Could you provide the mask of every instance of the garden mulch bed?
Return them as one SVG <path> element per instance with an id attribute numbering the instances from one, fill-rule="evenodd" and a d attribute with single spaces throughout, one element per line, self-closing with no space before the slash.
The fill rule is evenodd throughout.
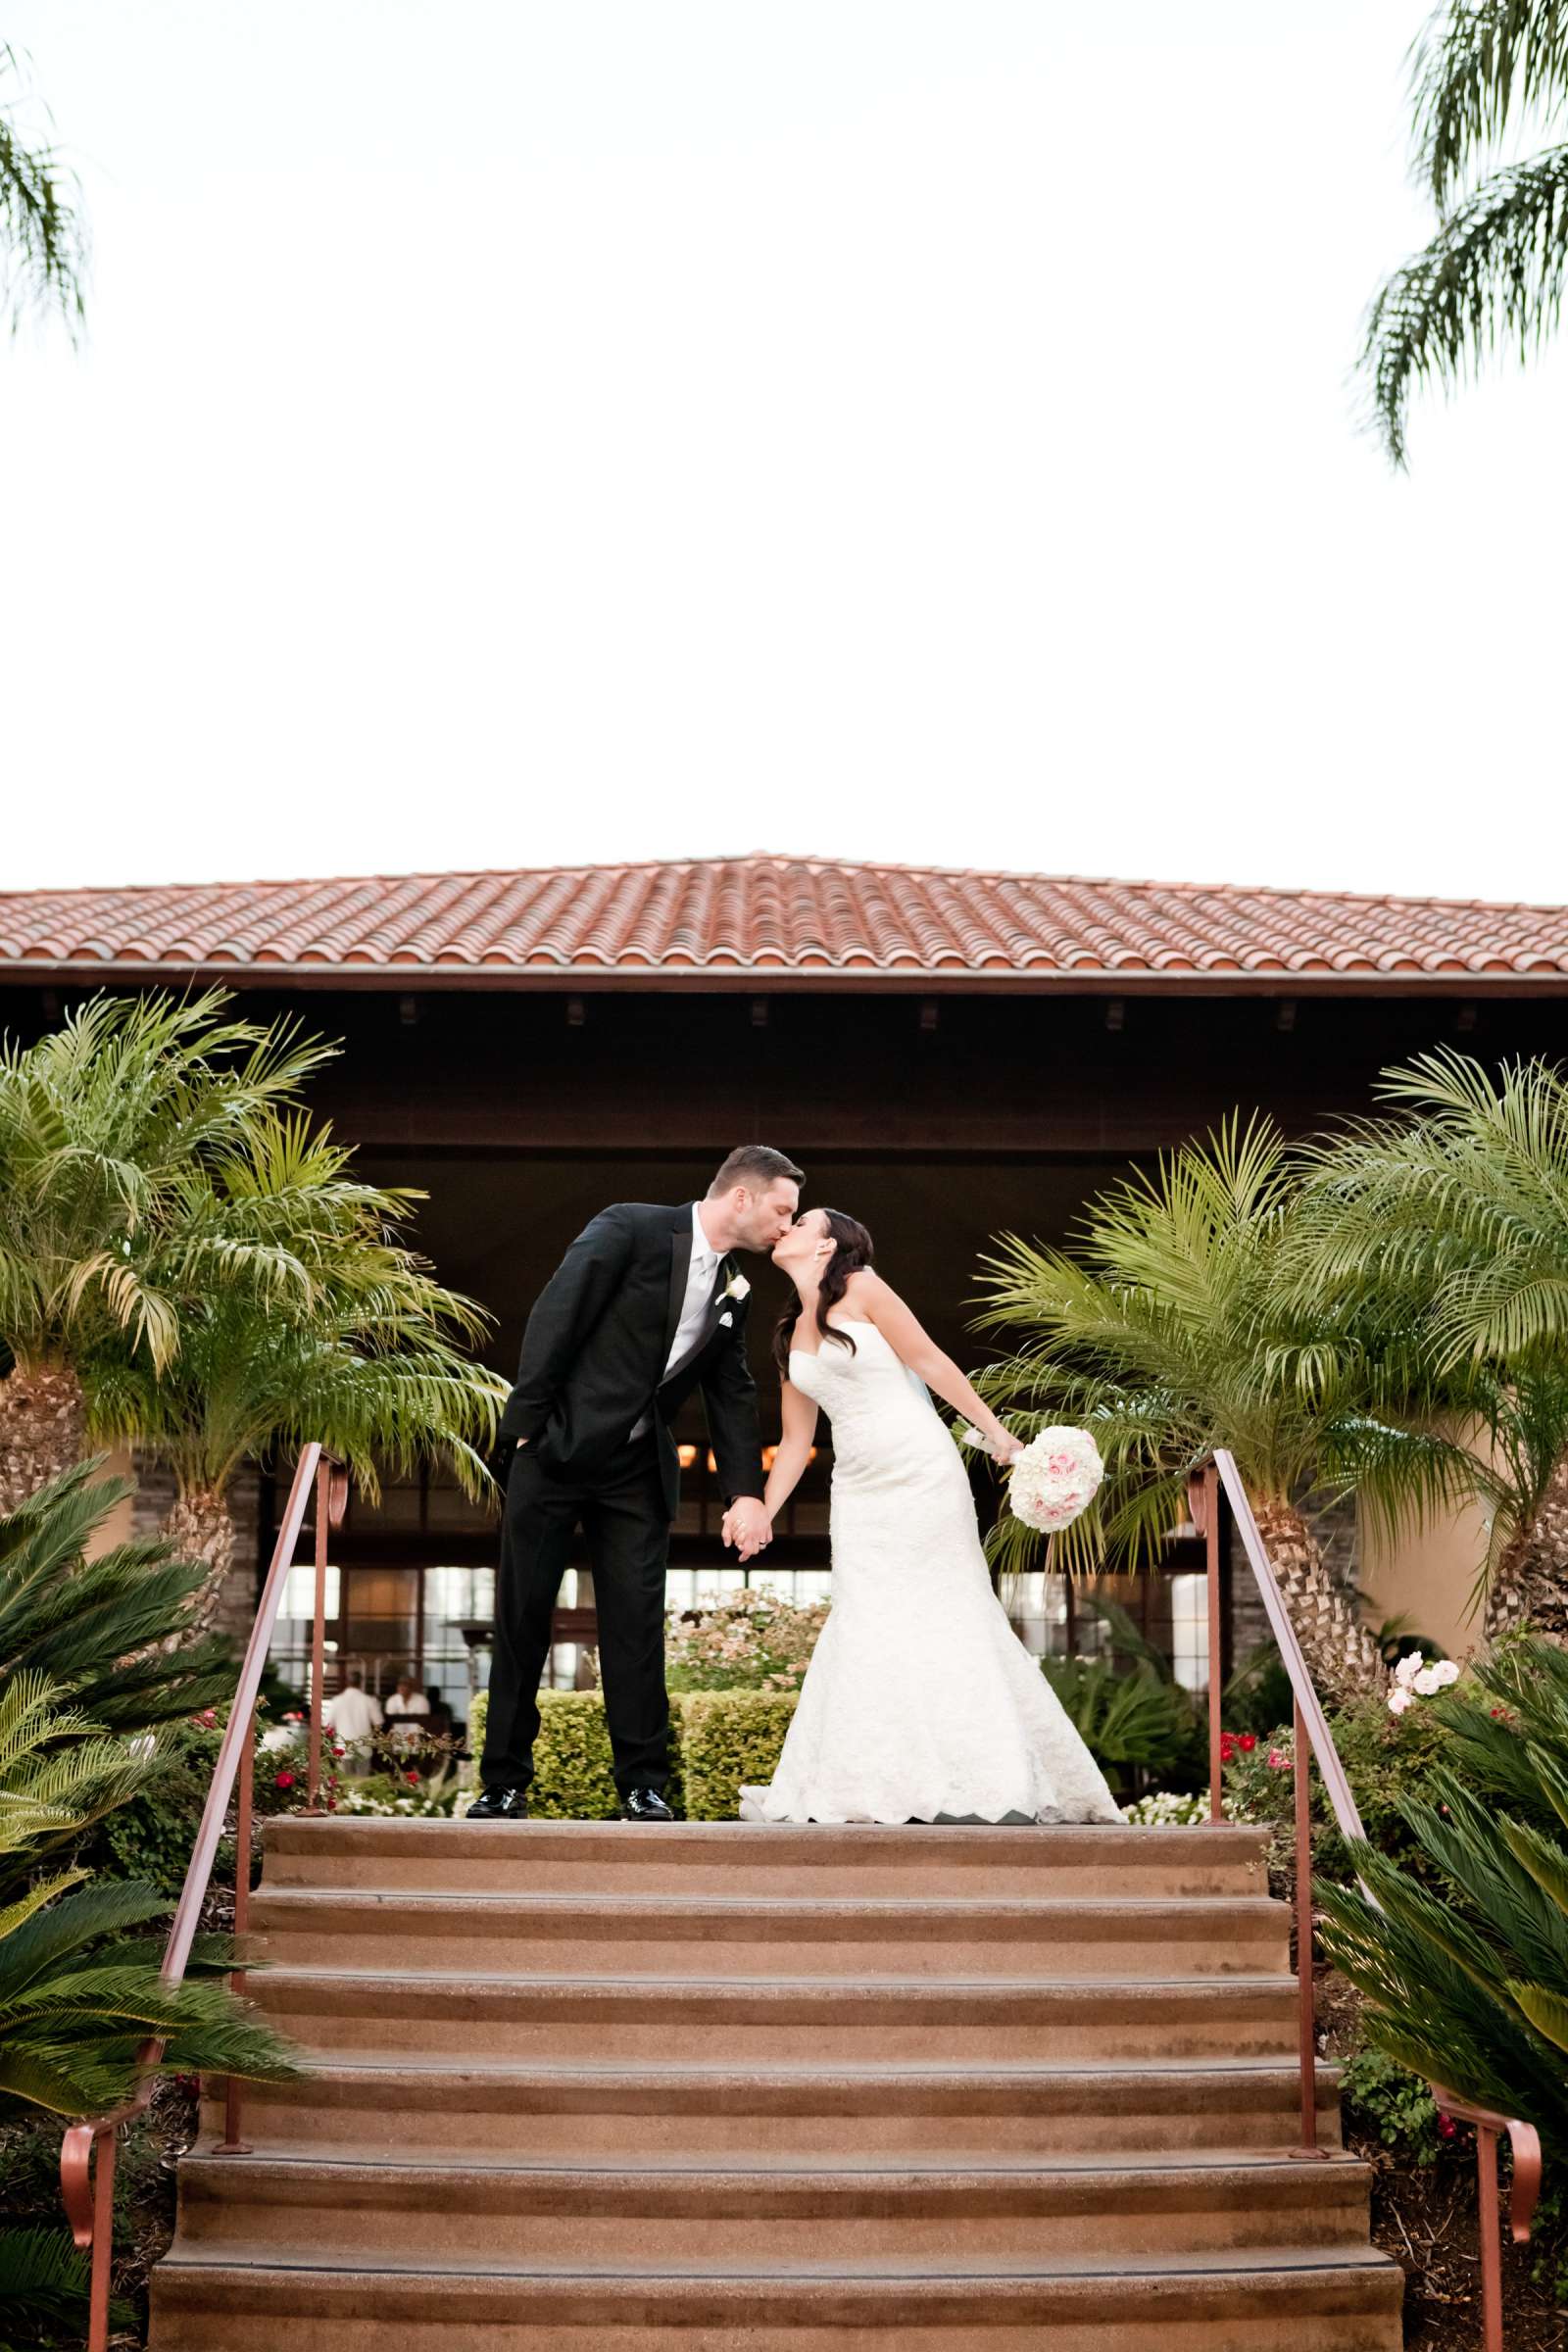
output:
<path id="1" fill-rule="evenodd" d="M 1376 2168 L 1372 2201 L 1374 2241 L 1405 2270 L 1404 2343 L 1418 2352 L 1481 2352 L 1482 2328 L 1473 2147 L 1433 2167 L 1414 2167 L 1396 2159 L 1382 2145 L 1361 2143 L 1354 2150 Z M 1568 2316 L 1532 2278 L 1533 2248 L 1503 2247 L 1504 2341 L 1506 2352 L 1560 2352 L 1568 2343 Z"/>

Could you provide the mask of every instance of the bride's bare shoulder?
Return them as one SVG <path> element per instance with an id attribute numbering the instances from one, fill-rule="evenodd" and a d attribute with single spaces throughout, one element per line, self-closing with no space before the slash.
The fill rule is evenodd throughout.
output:
<path id="1" fill-rule="evenodd" d="M 847 1280 L 844 1295 L 844 1302 L 851 1312 L 874 1321 L 879 1307 L 889 1302 L 897 1303 L 897 1295 L 873 1269 L 861 1268 L 852 1273 Z"/>

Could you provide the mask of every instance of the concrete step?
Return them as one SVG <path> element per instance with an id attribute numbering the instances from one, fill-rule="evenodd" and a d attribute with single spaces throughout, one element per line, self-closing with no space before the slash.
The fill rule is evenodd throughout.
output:
<path id="1" fill-rule="evenodd" d="M 1367 2243 L 1370 2168 L 1344 2155 L 1310 2162 L 1231 2151 L 1198 2161 L 1171 2153 L 1043 2166 L 1028 2159 L 953 2162 L 935 2155 L 883 2160 L 838 2156 L 786 2167 L 762 2149 L 748 2163 L 608 2161 L 601 2164 L 441 2161 L 412 2148 L 399 2160 L 362 2162 L 318 2154 L 188 2157 L 180 2164 L 177 2249 L 215 2256 L 231 2244 L 310 2245 L 315 2260 L 465 2263 L 554 2261 L 586 2265 L 764 2262 L 808 2246 L 816 2262 L 1036 2260 L 1094 2255 L 1121 2259 L 1252 2247 L 1353 2248 Z"/>
<path id="2" fill-rule="evenodd" d="M 352 2271 L 323 2264 L 305 2243 L 293 2250 L 231 2247 L 212 2262 L 173 2254 L 152 2273 L 150 2352 L 884 2352 L 892 2343 L 914 2352 L 1398 2352 L 1402 2274 L 1381 2255 L 1272 2249 L 1110 2264 L 1100 2257 L 1043 2268 L 1004 2262 L 831 2266 L 801 2259 L 767 2268 L 705 2265 L 671 2270 L 547 2265 L 422 2268 L 362 2263 Z"/>
<path id="3" fill-rule="evenodd" d="M 594 1822 L 467 1823 L 292 1817 L 265 1824 L 267 1888 L 306 1885 L 432 1892 L 666 1893 L 683 1896 L 880 1895 L 1017 1898 L 1032 1893 L 1079 1897 L 1265 1895 L 1264 1832 L 1237 1827 L 1146 1829 L 1113 1826 L 791 1828 L 725 1823 L 658 1826 Z"/>
<path id="4" fill-rule="evenodd" d="M 717 2157 L 766 2144 L 781 2160 L 848 2151 L 878 2157 L 923 2147 L 949 2153 L 1055 2155 L 1131 2149 L 1289 2148 L 1298 2134 L 1297 2067 L 1268 2060 L 989 2066 L 783 2067 L 756 2052 L 743 2066 L 629 2066 L 334 2060 L 300 2082 L 246 2087 L 245 2134 L 260 2151 L 283 2145 L 368 2157 L 405 2153 L 412 2130 L 431 2155 L 530 2155 L 579 2159 L 637 2152 Z M 1337 2073 L 1322 2067 L 1317 2080 L 1319 2144 L 1340 2145 Z M 222 2136 L 222 2104 L 210 2098 L 204 2114 L 204 2143 Z"/>
<path id="5" fill-rule="evenodd" d="M 489 1973 L 672 1976 L 692 1969 L 728 1976 L 900 1975 L 930 1977 L 1029 1974 L 1164 1979 L 1192 1975 L 1284 1974 L 1290 1969 L 1290 1919 L 1286 1906 L 1253 1896 L 1096 1898 L 1034 1894 L 1026 1899 L 749 1895 L 439 1893 L 313 1887 L 260 1890 L 251 1910 L 257 1947 L 272 1960 L 294 1967 L 445 1969 Z"/>
<path id="6" fill-rule="evenodd" d="M 337 2056 L 367 2049 L 388 2054 L 608 2062 L 612 2060 L 941 2064 L 1284 2056 L 1296 2047 L 1295 1983 L 1288 1976 L 1078 1983 L 1034 1977 L 941 1980 L 583 1979 L 414 1972 L 365 1974 L 276 1967 L 257 1972 L 248 1987 L 260 2007 L 312 2054 Z"/>

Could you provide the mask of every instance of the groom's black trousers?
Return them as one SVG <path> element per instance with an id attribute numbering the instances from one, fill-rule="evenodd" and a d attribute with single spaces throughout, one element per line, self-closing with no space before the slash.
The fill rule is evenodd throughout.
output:
<path id="1" fill-rule="evenodd" d="M 508 1470 L 495 1612 L 495 1639 L 481 1777 L 484 1788 L 526 1787 L 533 1776 L 532 1749 L 540 1720 L 536 1694 L 551 1643 L 553 1613 L 575 1529 L 582 1526 L 594 1577 L 601 1674 L 617 1788 L 664 1788 L 668 1778 L 668 1705 L 664 1680 L 664 1593 L 669 1523 L 653 1430 L 628 1443 L 605 1471 L 577 1480 L 548 1470 L 519 1446 Z"/>

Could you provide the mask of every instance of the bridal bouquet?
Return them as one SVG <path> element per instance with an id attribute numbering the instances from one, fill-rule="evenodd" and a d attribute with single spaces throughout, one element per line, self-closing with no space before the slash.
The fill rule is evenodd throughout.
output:
<path id="1" fill-rule="evenodd" d="M 1103 1478 L 1103 1465 L 1094 1439 L 1087 1431 L 1069 1426 L 1054 1426 L 1041 1431 L 1014 1459 L 1009 1480 L 1009 1501 L 1012 1512 L 1029 1527 L 1047 1534 L 1059 1532 L 1077 1518 L 1092 1500 Z"/>

